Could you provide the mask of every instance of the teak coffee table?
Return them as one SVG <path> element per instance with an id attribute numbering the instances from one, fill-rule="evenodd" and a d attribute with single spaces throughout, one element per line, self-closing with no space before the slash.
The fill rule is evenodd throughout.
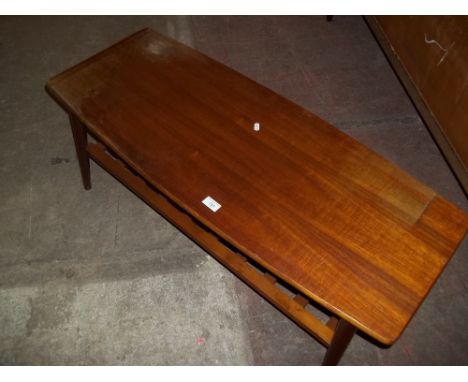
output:
<path id="1" fill-rule="evenodd" d="M 89 157 L 95 161 L 195 242 L 328 348 L 323 364 L 336 365 L 357 329 L 387 346 L 397 340 L 439 276 L 464 236 L 468 226 L 468 218 L 462 211 L 391 163 L 313 114 L 237 72 L 192 49 L 146 28 L 49 80 L 46 89 L 69 115 L 84 187 L 91 189 Z M 316 303 L 331 314 L 327 322 L 317 319 L 306 306 Z M 87 143 L 89 133 L 98 143 Z M 283 284 L 295 292 L 293 296 L 284 289 Z"/>

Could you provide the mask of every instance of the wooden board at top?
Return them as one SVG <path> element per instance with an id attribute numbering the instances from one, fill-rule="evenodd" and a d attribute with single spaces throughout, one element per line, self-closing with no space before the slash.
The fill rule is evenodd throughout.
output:
<path id="1" fill-rule="evenodd" d="M 67 111 L 76 115 L 89 129 L 143 177 L 189 213 L 245 254 L 261 264 L 274 274 L 379 341 L 390 344 L 398 338 L 465 235 L 468 221 L 464 213 L 391 163 L 313 114 L 237 72 L 178 42 L 147 29 L 135 34 L 50 80 L 47 85 L 48 91 Z M 222 206 L 215 212 L 201 202 L 209 196 Z M 259 132 L 252 129 L 255 122 L 260 124 Z"/>
<path id="2" fill-rule="evenodd" d="M 467 195 L 468 193 L 468 16 L 367 16 L 366 19 L 379 43 L 396 72 L 450 165 Z"/>

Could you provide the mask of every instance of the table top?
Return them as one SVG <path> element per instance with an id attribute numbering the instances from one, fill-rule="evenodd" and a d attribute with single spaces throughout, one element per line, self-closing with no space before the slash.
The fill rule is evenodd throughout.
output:
<path id="1" fill-rule="evenodd" d="M 464 236 L 468 226 L 468 218 L 462 211 L 374 152 L 313 114 L 252 80 L 196 51 L 146 28 L 49 80 L 47 90 L 67 111 L 75 115 L 101 140 L 143 177 L 186 211 L 239 250 L 297 289 L 380 342 L 390 345 L 398 338 L 422 302 Z M 255 122 L 261 124 L 258 132 L 254 127 Z M 202 203 L 208 196 L 211 203 Z"/>

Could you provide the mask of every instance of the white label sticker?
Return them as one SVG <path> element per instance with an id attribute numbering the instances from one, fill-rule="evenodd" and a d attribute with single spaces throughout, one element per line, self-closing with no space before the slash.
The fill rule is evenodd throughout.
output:
<path id="1" fill-rule="evenodd" d="M 205 205 L 211 210 L 214 212 L 215 212 L 221 208 L 221 204 L 220 204 L 212 198 L 209 196 L 208 196 L 201 202 Z"/>

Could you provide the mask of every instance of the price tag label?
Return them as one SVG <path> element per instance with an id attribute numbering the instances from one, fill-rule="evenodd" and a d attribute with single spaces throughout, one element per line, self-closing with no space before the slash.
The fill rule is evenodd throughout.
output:
<path id="1" fill-rule="evenodd" d="M 220 204 L 210 196 L 208 196 L 201 202 L 207 207 L 214 212 L 216 212 L 221 208 L 221 204 Z"/>

